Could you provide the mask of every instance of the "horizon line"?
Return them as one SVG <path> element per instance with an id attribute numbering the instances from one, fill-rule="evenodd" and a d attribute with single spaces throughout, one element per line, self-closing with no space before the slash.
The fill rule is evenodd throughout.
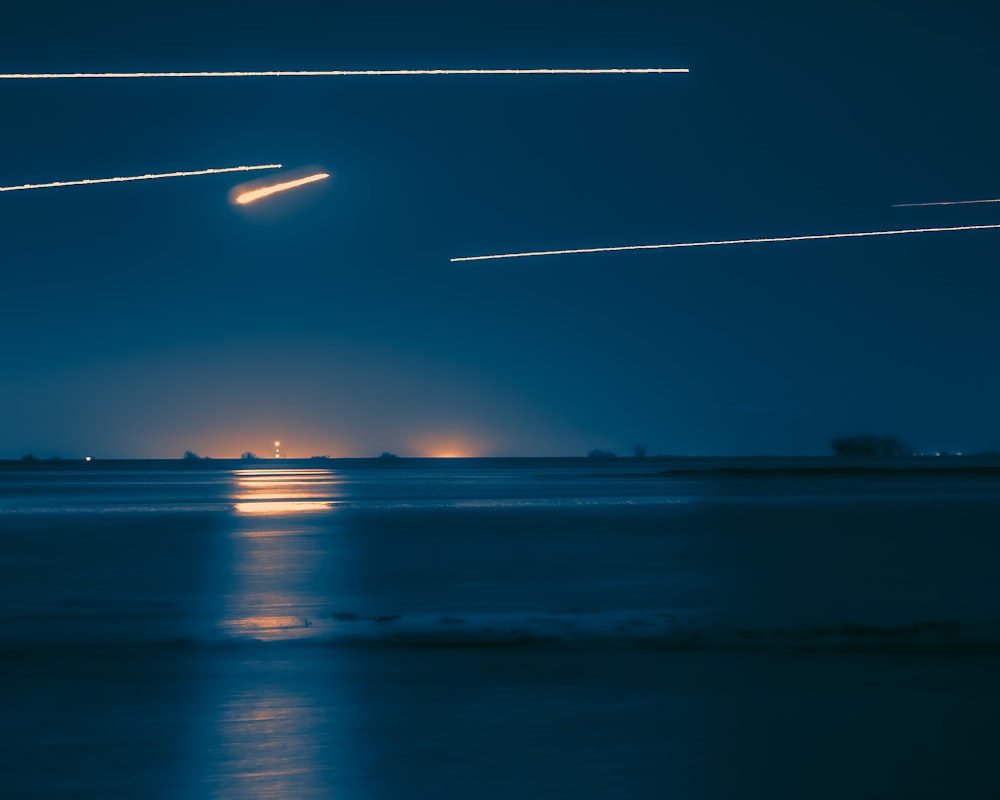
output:
<path id="1" fill-rule="evenodd" d="M 498 69 L 406 69 L 384 70 L 339 70 L 205 71 L 151 72 L 87 72 L 65 73 L 12 73 L 0 74 L 0 79 L 6 80 L 61 79 L 124 79 L 147 78 L 215 78 L 243 77 L 364 77 L 416 76 L 477 75 L 557 75 L 632 74 L 685 74 L 691 71 L 686 68 L 502 68 Z"/>
<path id="2" fill-rule="evenodd" d="M 289 462 L 358 460 L 387 462 L 413 460 L 477 460 L 574 459 L 598 463 L 620 461 L 650 461 L 666 459 L 828 459 L 842 461 L 860 460 L 866 462 L 875 462 L 889 460 L 999 457 L 1000 452 L 993 450 L 970 451 L 923 451 L 900 455 L 867 456 L 863 455 L 840 455 L 834 452 L 814 453 L 750 453 L 704 454 L 660 453 L 643 455 L 609 453 L 599 456 L 570 454 L 554 455 L 496 455 L 440 456 L 414 455 L 342 456 L 320 455 L 245 458 L 241 456 L 217 456 L 177 457 L 151 456 L 139 457 L 117 456 L 99 457 L 59 456 L 37 457 L 27 456 L 0 458 L 0 463 L 42 463 L 59 462 L 67 464 L 78 463 L 102 463 L 124 461 L 177 461 L 189 464 L 205 462 L 235 462 L 276 465 Z"/>

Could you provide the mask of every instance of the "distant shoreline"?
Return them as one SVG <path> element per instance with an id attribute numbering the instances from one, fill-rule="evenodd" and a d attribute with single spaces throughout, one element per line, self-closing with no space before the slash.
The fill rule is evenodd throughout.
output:
<path id="1" fill-rule="evenodd" d="M 350 469 L 446 469 L 450 467 L 477 468 L 558 467 L 585 468 L 605 476 L 654 478 L 659 477 L 709 476 L 728 477 L 755 476 L 802 476 L 948 474 L 1000 475 L 1000 456 L 989 455 L 921 456 L 886 458 L 855 458 L 832 456 L 655 456 L 642 458 L 626 457 L 600 459 L 583 456 L 573 457 L 380 458 L 320 458 L 245 459 L 233 458 L 168 459 L 70 459 L 0 460 L 0 472 L 70 472 L 135 470 L 158 471 Z"/>

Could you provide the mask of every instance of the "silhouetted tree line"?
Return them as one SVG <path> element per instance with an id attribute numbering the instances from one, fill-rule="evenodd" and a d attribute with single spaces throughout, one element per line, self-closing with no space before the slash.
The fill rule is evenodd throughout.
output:
<path id="1" fill-rule="evenodd" d="M 612 451 L 604 450 L 599 448 L 595 448 L 588 451 L 588 458 L 600 460 L 608 460 L 617 458 L 617 454 Z"/>
<path id="2" fill-rule="evenodd" d="M 832 449 L 837 456 L 882 457 L 896 457 L 913 455 L 913 449 L 911 445 L 898 437 L 890 436 L 879 436 L 868 434 L 858 434 L 858 435 L 834 438 L 831 442 Z"/>

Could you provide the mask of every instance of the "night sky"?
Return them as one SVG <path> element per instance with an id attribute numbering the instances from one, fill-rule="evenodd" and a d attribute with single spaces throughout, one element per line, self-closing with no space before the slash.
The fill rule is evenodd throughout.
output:
<path id="1" fill-rule="evenodd" d="M 999 223 L 1000 204 L 898 209 L 894 203 L 1000 198 L 999 9 L 991 3 L 883 4 L 610 3 L 241 3 L 4 3 L 0 12 L 0 72 L 559 67 L 689 67 L 689 75 L 612 76 L 186 79 L 0 82 L 0 186 L 270 162 L 326 169 L 333 179 L 242 208 L 228 202 L 228 191 L 251 176 L 225 175 L 0 194 L 0 457 L 179 457 L 187 449 L 216 458 L 268 452 L 277 438 L 289 456 L 584 455 L 593 447 L 629 454 L 637 442 L 654 454 L 823 454 L 834 436 L 866 431 L 902 436 L 921 450 L 980 451 L 1000 447 L 1000 230 L 455 264 L 449 258 L 499 252 Z"/>

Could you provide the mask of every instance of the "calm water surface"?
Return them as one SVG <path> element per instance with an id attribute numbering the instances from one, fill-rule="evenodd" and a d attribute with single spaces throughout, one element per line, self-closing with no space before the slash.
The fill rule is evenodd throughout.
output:
<path id="1" fill-rule="evenodd" d="M 993 474 L 677 473 L 629 462 L 426 462 L 305 469 L 0 471 L 0 704 L 0 795 L 13 797 L 348 798 L 429 797 L 859 797 L 996 796 L 1000 657 L 1000 480 Z"/>

